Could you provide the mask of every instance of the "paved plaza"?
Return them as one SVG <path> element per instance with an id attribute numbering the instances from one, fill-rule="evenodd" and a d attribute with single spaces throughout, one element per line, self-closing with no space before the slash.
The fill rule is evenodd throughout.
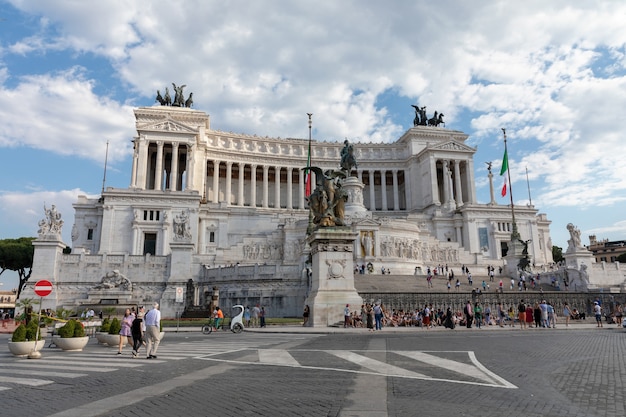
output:
<path id="1" fill-rule="evenodd" d="M 100 345 L 93 338 L 83 352 L 63 352 L 53 347 L 45 348 L 41 359 L 25 359 L 12 357 L 6 349 L 0 353 L 0 415 L 63 416 L 367 416 L 375 417 L 390 416 L 624 416 L 626 412 L 622 395 L 626 369 L 623 353 L 626 346 L 626 331 L 612 327 L 597 328 L 588 320 L 566 328 L 521 330 L 517 328 L 455 329 L 387 328 L 375 334 L 362 329 L 325 328 L 314 329 L 292 326 L 251 329 L 239 335 L 225 331 L 203 336 L 199 331 L 167 331 L 155 360 L 132 359 L 129 346 L 124 355 L 116 355 L 117 348 Z M 10 335 L 2 334 L 0 343 L 5 343 Z"/>

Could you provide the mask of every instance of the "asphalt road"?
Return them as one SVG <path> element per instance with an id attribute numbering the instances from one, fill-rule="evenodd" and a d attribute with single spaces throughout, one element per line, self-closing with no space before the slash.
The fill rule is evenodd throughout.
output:
<path id="1" fill-rule="evenodd" d="M 220 332 L 205 336 L 197 332 L 166 333 L 155 360 L 132 359 L 129 346 L 123 355 L 116 355 L 117 349 L 100 345 L 93 339 L 83 352 L 63 352 L 56 348 L 44 348 L 41 359 L 22 359 L 11 356 L 6 349 L 0 353 L 0 416 L 376 416 L 625 416 L 626 412 L 623 395 L 626 372 L 624 354 L 626 331 L 612 327 L 596 328 L 588 325 L 575 328 L 539 329 L 500 328 L 447 330 L 401 329 L 369 333 L 362 329 L 338 329 L 329 334 L 298 328 L 249 332 L 237 335 L 229 332 Z M 0 335 L 0 343 L 6 343 L 9 335 Z"/>

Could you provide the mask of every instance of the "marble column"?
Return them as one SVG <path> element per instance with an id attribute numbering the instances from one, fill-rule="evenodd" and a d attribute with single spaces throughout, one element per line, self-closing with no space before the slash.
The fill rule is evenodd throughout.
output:
<path id="1" fill-rule="evenodd" d="M 238 167 L 239 172 L 238 173 L 239 176 L 238 181 L 238 198 L 237 205 L 240 206 L 244 206 L 244 181 L 245 169 L 245 165 L 243 162 L 239 162 Z"/>
<path id="2" fill-rule="evenodd" d="M 437 169 L 436 160 L 432 155 L 430 158 L 431 186 L 431 189 L 433 204 L 440 205 L 441 203 L 439 195 L 439 192 L 437 176 Z"/>
<path id="3" fill-rule="evenodd" d="M 372 212 L 376 211 L 375 185 L 375 173 L 372 169 L 368 171 L 369 177 L 369 195 L 370 205 L 369 210 Z"/>
<path id="4" fill-rule="evenodd" d="M 231 205 L 232 181 L 232 166 L 233 162 L 227 160 L 226 165 L 227 168 L 226 173 L 226 187 L 225 185 L 226 191 L 226 196 L 225 200 L 227 204 L 227 205 Z"/>
<path id="5" fill-rule="evenodd" d="M 263 167 L 263 192 L 262 207 L 264 208 L 268 208 L 269 191 L 269 187 L 268 183 L 269 181 L 268 176 L 269 166 L 265 165 Z"/>
<path id="6" fill-rule="evenodd" d="M 460 171 L 460 161 L 458 160 L 454 160 L 454 169 L 455 183 L 456 191 L 455 196 L 456 194 L 456 203 L 459 208 L 463 206 L 463 198 L 461 178 Z"/>
<path id="7" fill-rule="evenodd" d="M 172 155 L 170 179 L 170 185 L 169 189 L 177 192 L 178 186 L 178 160 L 179 156 L 178 152 L 179 150 L 179 146 L 178 142 L 172 142 Z"/>
<path id="8" fill-rule="evenodd" d="M 398 211 L 399 209 L 399 198 L 398 177 L 398 170 L 393 169 L 392 173 L 393 177 L 393 192 L 394 206 L 393 210 Z"/>
<path id="9" fill-rule="evenodd" d="M 447 204 L 450 200 L 451 199 L 450 194 L 451 190 L 449 188 L 449 170 L 448 161 L 443 161 L 443 189 L 444 197 L 443 195 L 444 204 Z"/>
<path id="10" fill-rule="evenodd" d="M 252 166 L 251 164 L 251 180 L 250 199 L 250 207 L 256 207 L 256 176 L 257 164 L 253 164 Z"/>
<path id="11" fill-rule="evenodd" d="M 195 150 L 195 145 L 191 145 L 187 144 L 186 147 L 186 157 L 185 161 L 186 161 L 185 165 L 186 177 L 185 183 L 184 190 L 188 190 L 192 188 L 192 186 L 194 179 L 194 172 L 195 160 L 193 157 Z"/>
<path id="12" fill-rule="evenodd" d="M 139 149 L 138 153 L 137 174 L 135 185 L 141 189 L 147 189 L 149 185 L 149 169 L 148 171 L 149 163 L 149 159 L 148 155 L 150 142 L 140 137 L 138 144 Z"/>
<path id="13" fill-rule="evenodd" d="M 219 181 L 220 161 L 216 160 L 213 160 L 213 203 L 219 203 Z"/>
<path id="14" fill-rule="evenodd" d="M 292 197 L 293 199 L 292 181 L 293 169 L 292 167 L 288 167 L 286 168 L 287 174 L 287 203 L 286 207 L 287 209 L 291 209 L 293 208 Z"/>
<path id="15" fill-rule="evenodd" d="M 154 190 L 162 190 L 162 182 L 163 160 L 163 153 L 164 141 L 157 141 L 157 153 L 156 158 L 155 177 Z"/>
<path id="16" fill-rule="evenodd" d="M 381 170 L 380 175 L 381 173 L 381 184 L 382 204 L 382 210 L 387 212 L 388 208 L 387 197 L 386 176 L 387 171 L 385 170 Z"/>
<path id="17" fill-rule="evenodd" d="M 134 147 L 133 152 L 133 158 L 132 165 L 130 188 L 135 188 L 137 185 L 137 171 L 139 155 L 139 141 L 140 140 L 137 139 L 133 140 Z"/>
<path id="18" fill-rule="evenodd" d="M 281 183 L 280 179 L 281 173 L 281 167 L 277 166 L 274 167 L 275 173 L 275 178 L 274 184 L 275 182 L 274 197 L 274 208 L 281 208 L 280 201 L 280 187 Z"/>

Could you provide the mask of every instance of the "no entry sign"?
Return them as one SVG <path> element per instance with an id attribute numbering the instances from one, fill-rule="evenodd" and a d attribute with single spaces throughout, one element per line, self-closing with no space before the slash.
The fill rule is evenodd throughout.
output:
<path id="1" fill-rule="evenodd" d="M 35 284 L 34 289 L 35 294 L 41 297 L 44 297 L 49 295 L 52 291 L 53 287 L 51 282 L 47 280 L 40 280 Z"/>

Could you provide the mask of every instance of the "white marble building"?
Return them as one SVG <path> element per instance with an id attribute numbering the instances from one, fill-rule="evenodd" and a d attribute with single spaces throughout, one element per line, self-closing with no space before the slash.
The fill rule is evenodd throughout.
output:
<path id="1" fill-rule="evenodd" d="M 72 254 L 61 254 L 63 244 L 46 235 L 37 240 L 32 284 L 40 276 L 54 279 L 58 289 L 50 302 L 69 307 L 98 303 L 143 303 L 160 300 L 164 316 L 171 316 L 187 307 L 207 305 L 215 287 L 219 287 L 221 303 L 265 304 L 275 316 L 300 316 L 309 281 L 305 271 L 309 248 L 305 240 L 309 216 L 305 196 L 305 177 L 301 168 L 306 167 L 308 139 L 272 138 L 211 130 L 209 114 L 187 108 L 156 106 L 135 109 L 137 133 L 129 189 L 107 188 L 99 200 L 81 196 L 75 204 L 75 222 L 72 228 Z M 502 266 L 502 252 L 511 236 L 511 215 L 510 206 L 476 203 L 474 158 L 475 149 L 465 144 L 468 134 L 436 127 L 416 126 L 390 144 L 354 143 L 358 166 L 355 173 L 363 185 L 360 197 L 366 210 L 350 210 L 345 220 L 360 236 L 353 251 L 356 265 L 372 263 L 377 273 L 384 266 L 394 274 L 413 274 L 415 268 L 447 264 L 485 270 L 487 265 Z M 532 239 L 528 252 L 537 266 L 552 262 L 549 220 L 532 207 L 516 207 L 517 228 L 523 240 Z M 325 169 L 338 169 L 343 143 L 313 141 L 311 147 L 312 165 Z M 119 276 L 133 284 L 130 289 L 102 283 L 106 277 Z"/>

